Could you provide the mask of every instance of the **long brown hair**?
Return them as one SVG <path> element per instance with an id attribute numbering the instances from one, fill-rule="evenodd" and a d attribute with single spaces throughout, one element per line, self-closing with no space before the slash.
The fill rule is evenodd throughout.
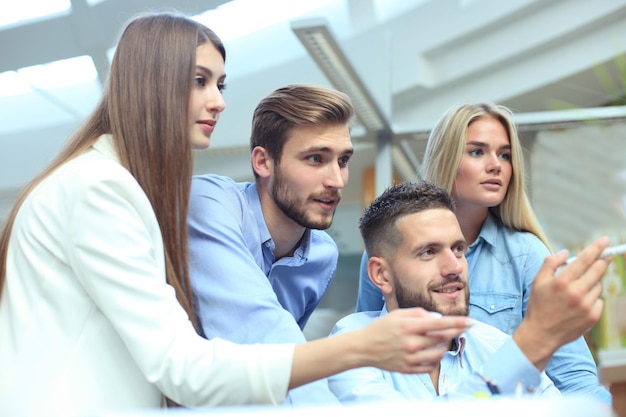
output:
<path id="1" fill-rule="evenodd" d="M 194 80 L 197 46 L 210 41 L 226 60 L 223 42 L 210 29 L 178 12 L 141 14 L 127 24 L 120 37 L 103 94 L 95 109 L 47 168 L 26 185 L 16 200 L 0 236 L 0 301 L 6 277 L 7 255 L 12 228 L 18 211 L 29 193 L 58 167 L 89 149 L 102 134 L 112 134 L 121 163 L 136 179 L 146 194 L 154 210 L 163 238 L 167 282 L 174 287 L 179 301 L 195 324 L 188 270 L 188 246 L 186 221 L 193 161 L 188 129 L 188 104 Z"/>

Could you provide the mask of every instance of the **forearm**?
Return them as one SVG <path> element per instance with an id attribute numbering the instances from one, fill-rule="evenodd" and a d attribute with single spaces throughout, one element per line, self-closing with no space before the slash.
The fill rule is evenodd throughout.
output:
<path id="1" fill-rule="evenodd" d="M 318 339 L 307 343 L 296 345 L 294 352 L 291 376 L 289 384 L 290 389 L 354 368 L 369 365 L 371 361 L 358 341 L 361 333 L 357 332 Z"/>
<path id="2" fill-rule="evenodd" d="M 538 371 L 543 371 L 554 353 L 558 349 L 559 345 L 555 343 L 550 343 L 553 341 L 549 338 L 541 337 L 540 333 L 533 330 L 531 326 L 526 322 L 523 321 L 513 334 L 512 337 L 519 349 L 532 364 L 536 367 Z"/>

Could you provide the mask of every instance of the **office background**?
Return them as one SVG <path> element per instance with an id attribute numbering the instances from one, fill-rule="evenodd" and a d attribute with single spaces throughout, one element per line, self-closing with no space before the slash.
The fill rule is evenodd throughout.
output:
<path id="1" fill-rule="evenodd" d="M 195 173 L 220 173 L 241 180 L 252 180 L 248 144 L 251 115 L 258 101 L 275 88 L 291 83 L 311 83 L 346 91 L 355 100 L 359 116 L 352 132 L 356 152 L 350 163 L 350 178 L 330 232 L 341 250 L 336 279 L 306 331 L 311 338 L 326 334 L 330 323 L 353 308 L 362 246 L 356 223 L 365 203 L 395 179 L 414 180 L 429 130 L 443 110 L 462 100 L 486 100 L 506 105 L 515 112 L 526 154 L 530 198 L 555 248 L 575 250 L 600 233 L 609 233 L 617 240 L 625 239 L 626 143 L 626 0 L 190 0 L 182 1 L 146 0 L 0 0 L 0 220 L 4 220 L 19 190 L 53 157 L 72 131 L 92 109 L 98 99 L 119 30 L 129 17 L 143 10 L 177 9 L 198 17 L 224 40 L 227 51 L 227 107 L 213 136 L 210 150 L 195 153 Z"/>

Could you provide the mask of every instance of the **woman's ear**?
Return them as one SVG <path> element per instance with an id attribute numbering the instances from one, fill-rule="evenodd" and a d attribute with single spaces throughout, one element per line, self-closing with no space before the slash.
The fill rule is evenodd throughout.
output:
<path id="1" fill-rule="evenodd" d="M 389 266 L 386 260 L 381 257 L 370 257 L 367 265 L 367 269 L 370 280 L 379 288 L 384 295 L 392 294 L 394 287 L 392 279 L 392 275 L 389 271 Z"/>
<path id="2" fill-rule="evenodd" d="M 252 150 L 251 161 L 254 172 L 262 178 L 266 178 L 270 176 L 273 171 L 273 161 L 265 148 L 260 146 L 257 146 Z"/>

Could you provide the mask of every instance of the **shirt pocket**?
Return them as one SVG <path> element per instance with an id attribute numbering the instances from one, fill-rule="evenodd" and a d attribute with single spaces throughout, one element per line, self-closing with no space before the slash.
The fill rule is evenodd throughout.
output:
<path id="1" fill-rule="evenodd" d="M 521 296 L 514 294 L 510 294 L 487 292 L 472 292 L 470 296 L 470 317 L 493 326 L 508 334 L 512 333 L 522 320 L 520 300 Z"/>

